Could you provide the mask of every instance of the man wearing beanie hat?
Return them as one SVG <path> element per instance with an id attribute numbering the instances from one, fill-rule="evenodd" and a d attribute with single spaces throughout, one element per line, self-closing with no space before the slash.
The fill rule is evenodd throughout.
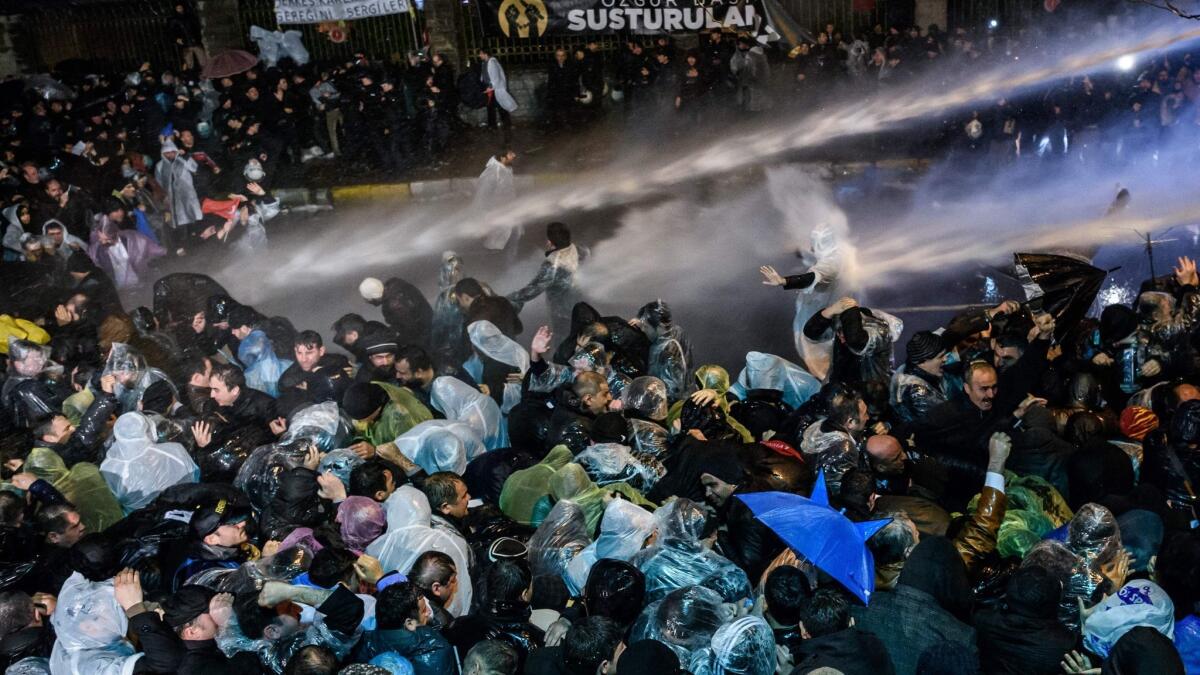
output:
<path id="1" fill-rule="evenodd" d="M 891 387 L 891 404 L 901 421 L 907 424 L 919 423 L 934 408 L 947 400 L 943 377 L 943 368 L 947 350 L 942 336 L 929 331 L 919 331 L 912 336 L 906 347 L 906 361 L 893 375 Z"/>
<path id="2" fill-rule="evenodd" d="M 96 307 L 97 311 L 100 316 L 123 313 L 123 307 L 114 283 L 101 269 L 97 267 L 87 253 L 82 251 L 75 251 L 67 261 L 67 270 L 74 284 L 74 293 L 87 295 Z"/>
<path id="3" fill-rule="evenodd" d="M 342 399 L 342 407 L 353 421 L 356 437 L 361 440 L 352 447 L 360 456 L 368 457 L 374 454 L 374 448 L 386 444 L 393 444 L 396 438 L 420 423 L 433 419 L 432 413 L 408 389 L 381 382 L 356 382 L 347 389 Z"/>
<path id="4" fill-rule="evenodd" d="M 397 342 L 401 348 L 416 346 L 425 349 L 429 349 L 433 318 L 433 309 L 420 290 L 410 283 L 400 278 L 389 278 L 385 283 L 376 278 L 368 277 L 359 286 L 360 294 L 370 305 L 381 306 L 384 319 L 396 334 Z"/>
<path id="5" fill-rule="evenodd" d="M 356 382 L 367 382 L 376 381 L 395 382 L 395 360 L 399 350 L 399 342 L 394 332 L 389 328 L 380 325 L 376 327 L 368 326 L 358 338 L 356 346 L 365 359 L 355 377 Z"/>

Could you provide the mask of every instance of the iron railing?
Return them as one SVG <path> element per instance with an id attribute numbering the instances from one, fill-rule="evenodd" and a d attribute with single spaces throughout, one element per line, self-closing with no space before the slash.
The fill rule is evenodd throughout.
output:
<path id="1" fill-rule="evenodd" d="M 392 14 L 346 22 L 347 36 L 345 42 L 335 43 L 314 24 L 283 25 L 282 30 L 299 30 L 303 36 L 303 43 L 313 60 L 320 62 L 335 62 L 348 60 L 355 52 L 363 52 L 369 59 L 396 62 L 402 62 L 407 51 L 421 48 L 424 41 L 424 25 L 422 13 L 416 10 L 413 14 Z M 256 53 L 256 49 L 249 36 L 250 26 L 255 25 L 268 30 L 280 29 L 276 24 L 273 0 L 239 0 L 242 31 L 248 50 Z"/>
<path id="2" fill-rule="evenodd" d="M 35 2 L 22 14 L 22 29 L 28 39 L 26 61 L 38 70 L 47 70 L 65 61 L 78 60 L 125 69 L 134 69 L 147 60 L 156 68 L 176 67 L 181 61 L 179 49 L 169 40 L 166 28 L 174 4 L 167 0 L 138 0 L 134 1 L 39 8 Z"/>

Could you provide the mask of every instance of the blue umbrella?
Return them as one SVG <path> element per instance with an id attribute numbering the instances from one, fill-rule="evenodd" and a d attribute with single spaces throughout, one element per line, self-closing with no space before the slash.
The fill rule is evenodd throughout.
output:
<path id="1" fill-rule="evenodd" d="M 818 477 L 810 498 L 783 492 L 763 492 L 737 495 L 758 518 L 762 522 L 779 536 L 790 548 L 838 581 L 867 604 L 874 589 L 874 567 L 873 558 L 864 542 L 889 523 L 890 519 L 855 523 L 830 506 L 823 471 Z"/>

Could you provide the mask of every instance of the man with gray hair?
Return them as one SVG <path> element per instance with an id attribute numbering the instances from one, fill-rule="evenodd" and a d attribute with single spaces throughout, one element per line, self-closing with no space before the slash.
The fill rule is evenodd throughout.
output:
<path id="1" fill-rule="evenodd" d="M 485 640 L 474 645 L 463 660 L 463 675 L 517 675 L 518 657 L 516 651 L 508 644 L 498 640 Z"/>

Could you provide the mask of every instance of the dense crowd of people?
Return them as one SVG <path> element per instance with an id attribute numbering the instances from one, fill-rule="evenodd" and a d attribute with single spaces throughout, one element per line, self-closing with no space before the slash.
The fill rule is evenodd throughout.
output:
<path id="1" fill-rule="evenodd" d="M 576 279 L 583 257 L 565 223 L 545 227 L 546 257 L 531 282 L 506 297 L 465 272 L 460 256 L 446 252 L 432 299 L 404 278 L 363 279 L 358 291 L 377 318 L 354 306 L 331 327 L 307 325 L 308 317 L 267 316 L 203 273 L 156 271 L 155 258 L 253 255 L 266 244 L 266 223 L 280 211 L 271 189 L 278 173 L 331 152 L 391 169 L 444 152 L 459 93 L 475 91 L 495 125 L 510 126 L 502 66 L 485 51 L 466 88 L 442 60 L 415 55 L 396 73 L 359 59 L 334 69 L 279 68 L 196 85 L 193 71 L 81 79 L 69 103 L 48 80 L 4 111 L 0 181 L 4 231 L 0 286 L 0 663 L 12 674 L 218 673 L 483 675 L 738 674 L 1200 673 L 1200 519 L 1194 485 L 1200 478 L 1200 277 L 1190 257 L 1142 285 L 1131 305 L 1113 304 L 1091 319 L 1052 302 L 1007 301 L 954 316 L 942 329 L 905 334 L 902 321 L 839 292 L 839 244 L 825 227 L 812 232 L 813 265 L 788 276 L 762 266 L 763 284 L 796 294 L 795 356 L 748 352 L 742 364 L 713 364 L 692 349 L 683 319 L 660 298 L 627 317 L 605 313 L 605 298 L 585 298 Z M 548 123 L 577 125 L 616 82 L 631 115 L 655 106 L 684 113 L 721 98 L 749 113 L 769 107 L 768 61 L 760 46 L 714 32 L 680 60 L 669 38 L 629 46 L 609 71 L 596 45 L 556 54 L 546 89 Z M 919 77 L 918 60 L 983 58 L 968 36 L 877 31 L 847 43 L 829 27 L 794 55 L 802 100 L 818 82 Z M 1161 59 L 1139 80 L 1130 111 L 1162 134 L 1195 121 L 1190 60 Z M 1082 81 L 1048 98 L 1068 139 L 1126 110 L 1127 93 Z M 1042 117 L 999 105 L 1000 152 L 1047 137 Z M 820 507 L 779 530 L 751 506 L 767 492 L 784 504 Z M 205 58 L 182 18 L 175 34 L 195 69 Z M 523 325 L 525 306 L 545 299 L 551 325 Z M 152 306 L 130 307 L 128 290 L 151 288 Z M 871 574 L 860 579 L 844 569 L 857 550 Z"/>

